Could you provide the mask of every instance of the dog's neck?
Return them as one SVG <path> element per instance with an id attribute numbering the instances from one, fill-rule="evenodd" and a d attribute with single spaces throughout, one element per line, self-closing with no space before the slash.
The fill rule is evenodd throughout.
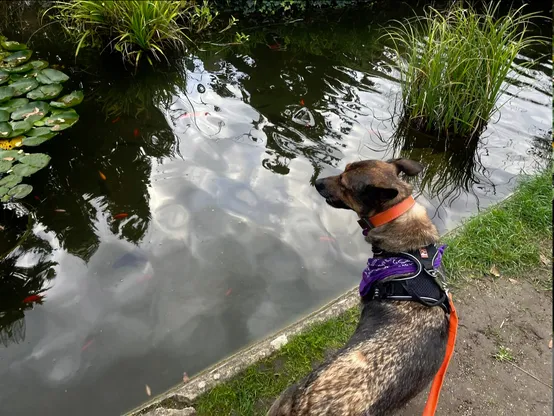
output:
<path id="1" fill-rule="evenodd" d="M 397 218 L 383 225 L 370 230 L 367 235 L 367 239 L 373 246 L 385 251 L 392 252 L 399 252 L 415 250 L 422 247 L 438 242 L 439 238 L 438 231 L 428 216 L 425 208 L 416 202 L 414 206 L 406 212 Z"/>

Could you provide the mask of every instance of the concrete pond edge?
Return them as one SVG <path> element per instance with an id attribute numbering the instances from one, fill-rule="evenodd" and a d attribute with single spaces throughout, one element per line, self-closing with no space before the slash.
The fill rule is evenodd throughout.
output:
<path id="1" fill-rule="evenodd" d="M 291 337 L 303 332 L 308 328 L 317 323 L 323 322 L 340 315 L 358 304 L 360 300 L 357 286 L 341 295 L 314 312 L 262 340 L 240 350 L 190 378 L 187 382 L 183 383 L 156 397 L 125 414 L 125 416 L 187 416 L 196 414 L 192 404 L 199 396 L 221 383 L 232 378 L 245 369 L 276 352 L 283 346 L 287 344 Z"/>

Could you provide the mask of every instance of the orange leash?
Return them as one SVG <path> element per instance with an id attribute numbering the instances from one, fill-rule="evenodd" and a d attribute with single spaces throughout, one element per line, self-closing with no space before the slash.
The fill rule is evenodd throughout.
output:
<path id="1" fill-rule="evenodd" d="M 454 351 L 458 325 L 458 317 L 452 299 L 451 295 L 449 295 L 450 314 L 449 325 L 449 331 L 446 352 L 443 362 L 432 383 L 428 398 L 423 412 L 423 416 L 434 416 L 437 408 L 440 393 L 449 363 Z"/>

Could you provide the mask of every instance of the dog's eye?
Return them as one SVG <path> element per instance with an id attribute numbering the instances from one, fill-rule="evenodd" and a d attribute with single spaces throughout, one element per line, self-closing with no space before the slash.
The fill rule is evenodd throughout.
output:
<path id="1" fill-rule="evenodd" d="M 340 175 L 339 176 L 339 187 L 344 190 L 348 189 L 347 188 L 345 184 L 344 185 L 343 176 L 342 174 Z"/>

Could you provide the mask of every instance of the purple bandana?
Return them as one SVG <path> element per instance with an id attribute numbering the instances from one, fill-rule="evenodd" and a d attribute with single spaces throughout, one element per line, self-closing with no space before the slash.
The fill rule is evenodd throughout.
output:
<path id="1" fill-rule="evenodd" d="M 401 257 L 389 257 L 387 258 L 372 258 L 368 259 L 367 265 L 362 274 L 362 279 L 359 286 L 359 292 L 362 297 L 369 293 L 372 285 L 377 282 L 390 277 L 405 277 L 414 275 L 418 270 L 418 266 L 414 261 Z M 443 253 L 446 247 L 445 245 L 438 247 L 433 263 L 435 269 L 440 267 Z"/>

